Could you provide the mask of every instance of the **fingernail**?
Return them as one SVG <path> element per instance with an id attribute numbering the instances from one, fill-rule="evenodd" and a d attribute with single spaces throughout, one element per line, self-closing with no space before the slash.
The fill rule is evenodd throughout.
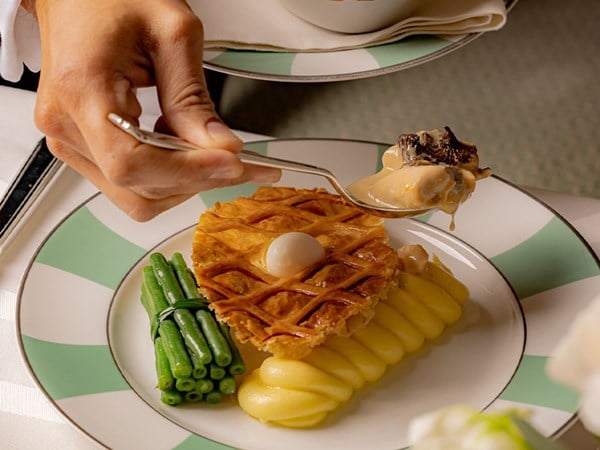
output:
<path id="1" fill-rule="evenodd" d="M 232 131 L 223 123 L 217 120 L 210 120 L 206 125 L 207 130 L 213 139 L 216 139 L 226 137 L 235 137 Z"/>
<path id="2" fill-rule="evenodd" d="M 280 170 L 269 170 L 262 172 L 258 173 L 253 177 L 253 181 L 257 183 L 274 183 L 279 181 L 282 175 Z"/>
<path id="3" fill-rule="evenodd" d="M 211 172 L 209 179 L 215 179 L 213 180 L 224 179 L 233 179 L 237 178 L 241 176 L 243 172 L 243 166 L 236 166 L 232 167 L 229 166 L 225 167 L 221 167 Z"/>

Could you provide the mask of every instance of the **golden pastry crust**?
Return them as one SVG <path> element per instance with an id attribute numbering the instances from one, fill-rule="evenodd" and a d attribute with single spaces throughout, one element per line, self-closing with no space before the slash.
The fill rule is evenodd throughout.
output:
<path id="1" fill-rule="evenodd" d="M 209 300 L 219 319 L 227 323 L 241 342 L 250 341 L 259 349 L 290 358 L 302 358 L 330 335 L 349 334 L 372 317 L 374 307 L 396 283 L 398 260 L 396 251 L 387 244 L 388 237 L 381 218 L 362 213 L 339 197 L 322 189 L 309 190 L 280 187 L 261 187 L 253 196 L 219 204 L 201 215 L 195 233 L 192 251 L 194 271 L 201 291 Z M 273 238 L 290 231 L 300 231 L 315 237 L 325 249 L 325 259 L 290 278 L 278 278 L 267 272 L 264 263 L 264 254 Z"/>

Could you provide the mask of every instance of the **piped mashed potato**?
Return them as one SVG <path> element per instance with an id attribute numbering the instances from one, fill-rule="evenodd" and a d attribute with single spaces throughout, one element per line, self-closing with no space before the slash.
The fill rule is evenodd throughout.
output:
<path id="1" fill-rule="evenodd" d="M 381 378 L 389 366 L 396 364 L 408 354 L 421 348 L 426 342 L 439 337 L 447 326 L 458 321 L 462 314 L 464 304 L 469 296 L 469 290 L 436 258 L 430 259 L 425 250 L 418 244 L 399 248 L 400 270 L 398 277 L 398 287 L 394 288 L 386 299 L 380 301 L 375 307 L 374 317 L 350 336 L 333 336 L 302 359 L 294 359 L 271 356 L 265 359 L 260 366 L 243 380 L 238 393 L 239 404 L 246 413 L 261 421 L 285 427 L 304 428 L 316 426 L 343 403 L 350 399 L 354 391 Z"/>
<path id="2" fill-rule="evenodd" d="M 476 181 L 489 176 L 492 171 L 488 168 L 480 169 L 476 145 L 459 141 L 447 126 L 443 131 L 435 130 L 400 135 L 397 144 L 387 149 L 382 158 L 383 168 L 377 173 L 353 183 L 347 188 L 354 197 L 368 204 L 414 210 L 436 208 L 453 215 L 457 210 L 460 204 L 467 200 L 475 188 Z"/>

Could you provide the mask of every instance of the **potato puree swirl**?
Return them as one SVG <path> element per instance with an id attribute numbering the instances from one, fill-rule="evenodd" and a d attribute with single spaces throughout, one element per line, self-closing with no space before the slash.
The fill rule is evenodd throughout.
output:
<path id="1" fill-rule="evenodd" d="M 405 355 L 421 348 L 426 341 L 437 338 L 447 326 L 457 321 L 462 316 L 462 306 L 470 296 L 468 290 L 436 257 L 432 260 L 422 260 L 428 256 L 420 246 L 410 246 L 409 250 L 399 251 L 403 265 L 399 278 L 399 287 L 394 289 L 387 298 L 376 305 L 373 319 L 364 327 L 358 330 L 350 337 L 331 337 L 322 345 L 315 348 L 308 357 L 298 360 L 270 356 L 242 382 L 238 394 L 239 404 L 246 413 L 259 420 L 285 427 L 304 428 L 315 426 L 325 419 L 327 415 L 349 399 L 355 390 L 382 377 L 388 366 L 398 363 Z"/>

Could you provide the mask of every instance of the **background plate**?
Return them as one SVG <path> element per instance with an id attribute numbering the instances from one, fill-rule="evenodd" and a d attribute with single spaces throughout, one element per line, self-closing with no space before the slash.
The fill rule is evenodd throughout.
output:
<path id="1" fill-rule="evenodd" d="M 344 51 L 320 52 L 287 52 L 224 50 L 220 51 L 208 50 L 204 52 L 204 66 L 214 71 L 261 80 L 295 82 L 316 82 L 339 81 L 364 78 L 402 70 L 436 59 L 462 47 L 477 38 L 483 33 L 474 33 L 454 38 L 443 38 L 435 36 L 412 36 L 394 43 Z M 518 0 L 505 0 L 507 10 L 511 9 Z"/>

